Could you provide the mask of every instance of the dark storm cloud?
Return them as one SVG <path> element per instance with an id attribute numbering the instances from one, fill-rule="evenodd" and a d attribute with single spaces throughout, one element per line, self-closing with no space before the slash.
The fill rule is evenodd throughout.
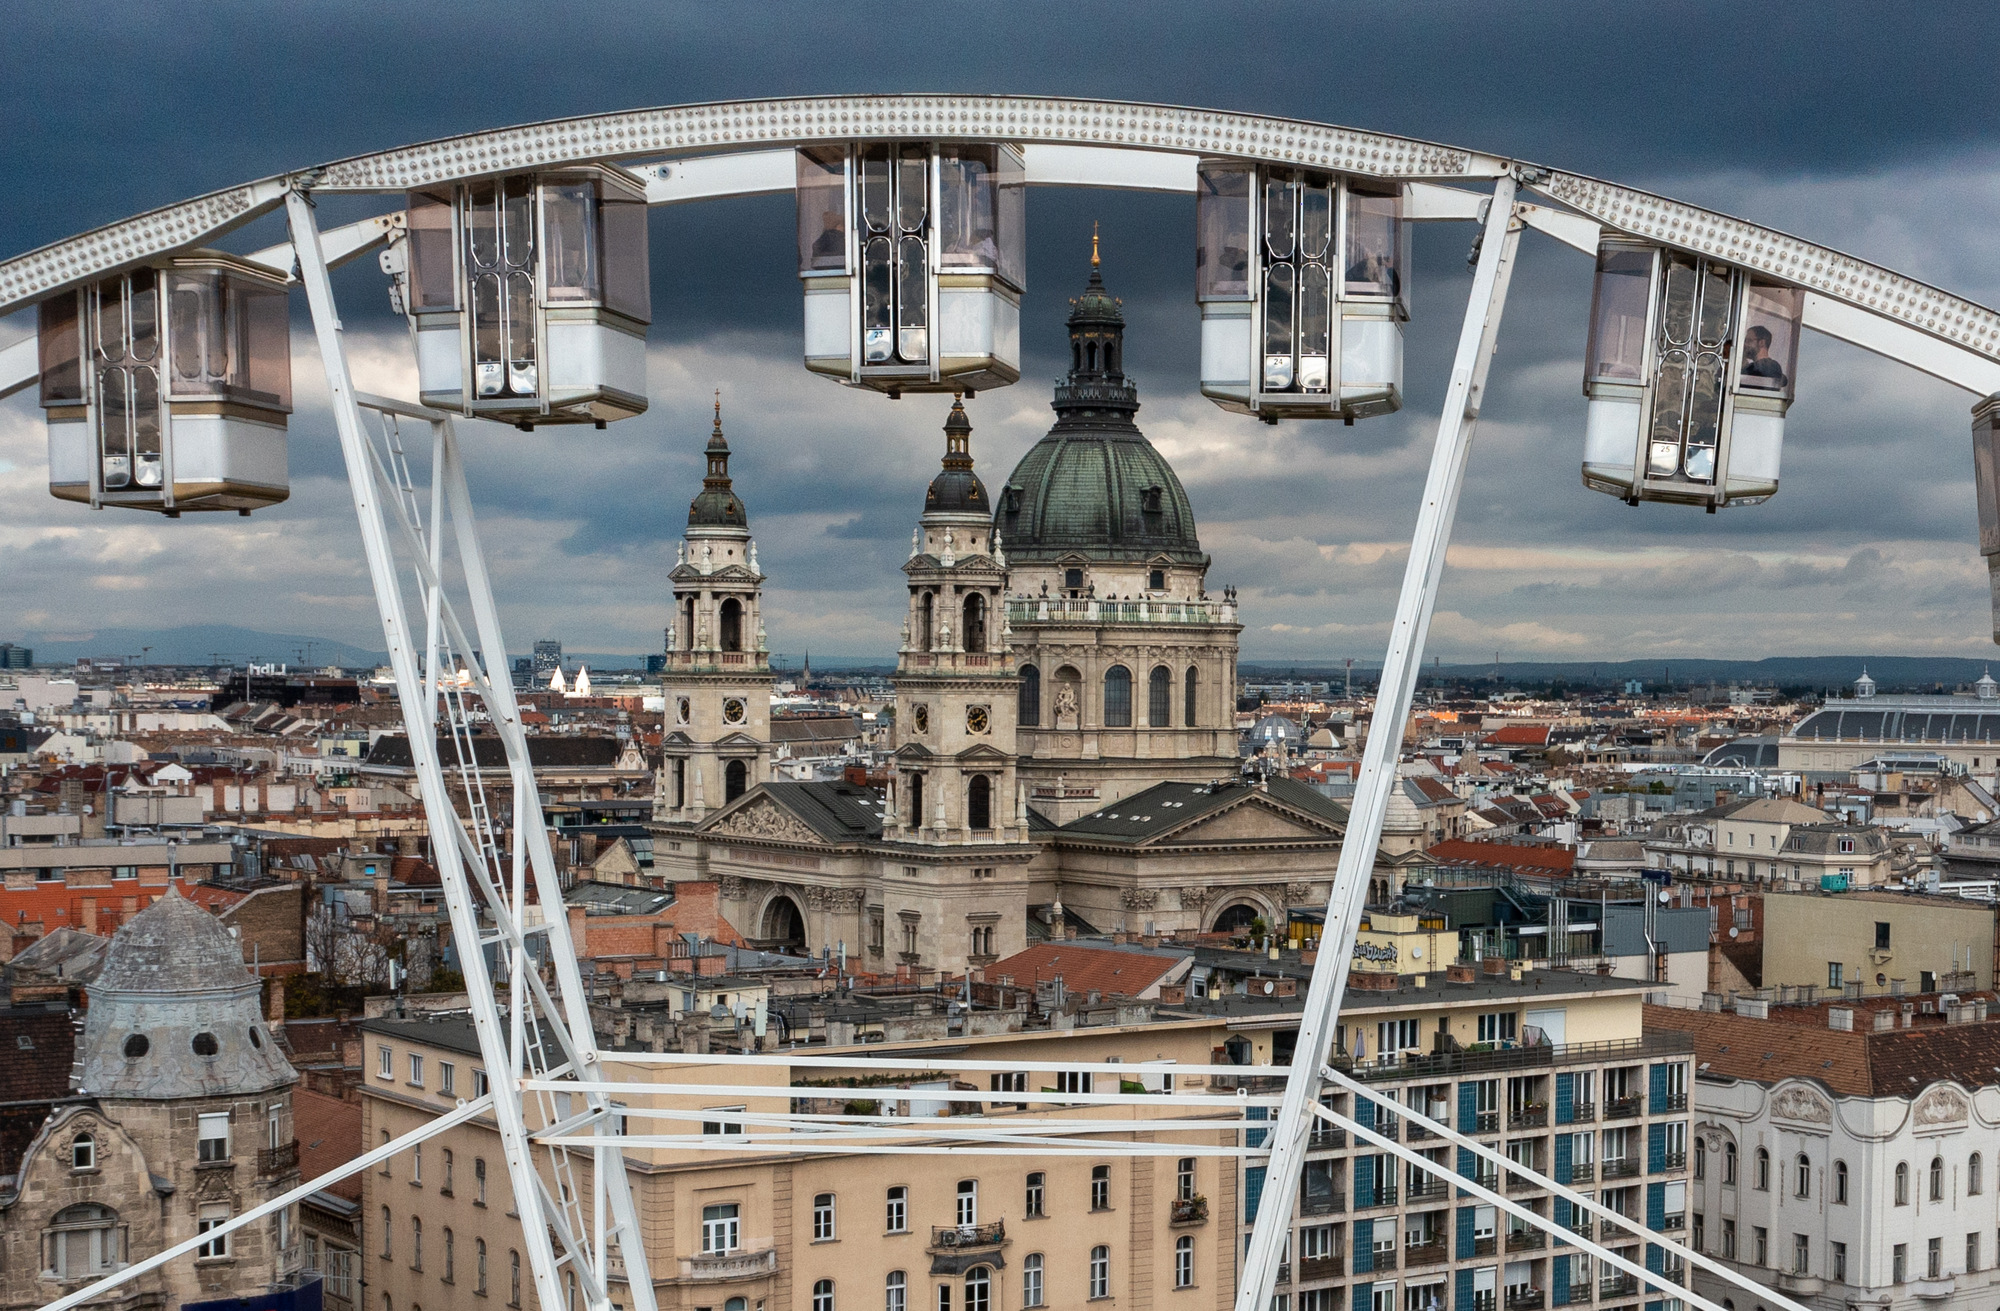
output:
<path id="1" fill-rule="evenodd" d="M 464 6 L 42 5 L 9 15 L 16 76 L 0 88 L 0 164 L 17 185 L 0 217 L 0 252 L 14 252 L 198 192 L 317 161 L 508 123 L 646 105 L 783 94 L 968 89 L 1168 101 L 1283 114 L 1421 136 L 1611 177 L 1820 239 L 1992 303 L 2000 297 L 2000 166 L 1990 156 L 2000 112 L 1941 62 L 2000 39 L 1996 6 L 1431 4 L 839 6 L 599 5 L 545 9 L 490 3 Z M 1724 644 L 1742 654 L 1814 648 L 1836 609 L 1853 632 L 1921 646 L 1977 641 L 1985 586 L 1973 548 L 1964 396 L 1839 344 L 1808 338 L 1779 495 L 1769 506 L 1713 516 L 1619 503 L 1577 485 L 1581 354 L 1590 262 L 1530 233 L 1513 289 L 1434 637 L 1442 652 Z M 651 411 L 599 435 L 465 428 L 471 474 L 513 633 L 560 632 L 606 650 L 650 647 L 719 386 L 737 474 L 774 588 L 769 608 L 775 645 L 864 652 L 893 646 L 907 536 L 940 451 L 938 398 L 885 402 L 803 374 L 790 199 L 765 196 L 654 212 Z M 1392 604 L 1467 285 L 1468 224 L 1431 225 L 1418 234 L 1403 413 L 1352 427 L 1248 424 L 1194 396 L 1198 322 L 1190 294 L 1192 207 L 1184 197 L 1041 190 L 1032 198 L 1022 384 L 977 398 L 975 451 L 991 488 L 1049 424 L 1047 382 L 1065 365 L 1064 304 L 1082 283 L 1091 224 L 1102 224 L 1108 280 L 1125 302 L 1142 422 L 1188 482 L 1218 582 L 1245 588 L 1248 654 L 1372 656 Z M 314 352 L 301 332 L 292 501 L 244 524 L 181 532 L 56 505 L 41 488 L 39 415 L 25 397 L 0 406 L 0 509 L 15 627 L 232 620 L 268 612 L 272 629 L 315 623 L 362 642 L 372 626 Z M 357 364 L 407 393 L 407 347 L 371 260 L 336 275 Z M 321 221 L 345 222 L 391 202 L 336 198 Z M 271 217 L 231 240 L 238 249 L 283 239 Z"/>

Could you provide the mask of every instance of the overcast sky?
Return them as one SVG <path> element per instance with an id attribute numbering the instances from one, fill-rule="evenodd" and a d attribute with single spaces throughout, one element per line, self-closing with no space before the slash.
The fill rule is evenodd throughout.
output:
<path id="1" fill-rule="evenodd" d="M 0 131 L 0 254 L 10 254 L 206 190 L 329 159 L 455 133 L 587 112 L 779 94 L 962 90 L 1125 98 L 1286 115 L 1416 136 L 1573 169 L 1704 204 L 1850 251 L 1991 305 L 2000 304 L 2000 110 L 1961 60 L 2000 41 L 2000 6 L 1812 4 L 1005 5 L 616 5 L 528 7 L 475 5 L 43 5 L 11 9 Z M 1453 660 L 1989 652 L 1989 601 L 1970 484 L 1969 396 L 1839 343 L 1807 337 L 1777 499 L 1714 516 L 1668 505 L 1631 508 L 1579 485 L 1589 259 L 1531 232 L 1523 244 L 1430 650 Z M 888 655 L 903 608 L 900 563 L 941 447 L 946 398 L 881 399 L 809 375 L 802 369 L 788 196 L 656 211 L 649 413 L 606 431 L 463 429 L 512 649 L 554 636 L 574 650 L 654 651 L 671 609 L 665 575 L 694 490 L 716 387 L 766 572 L 769 638 L 776 651 Z M 1241 589 L 1246 659 L 1380 658 L 1463 305 L 1470 224 L 1419 229 L 1403 413 L 1358 424 L 1262 426 L 1199 398 L 1190 198 L 1041 190 L 1032 194 L 1022 382 L 971 402 L 979 472 L 994 487 L 1050 423 L 1049 384 L 1064 362 L 1062 315 L 1084 278 L 1091 222 L 1103 225 L 1106 281 L 1125 299 L 1142 426 L 1187 483 L 1216 586 Z M 315 353 L 297 296 L 291 501 L 250 518 L 95 513 L 49 498 L 42 417 L 30 392 L 0 403 L 0 639 L 215 622 L 381 645 Z M 344 319 L 362 386 L 414 395 L 406 338 L 370 259 L 338 275 Z M 271 219 L 231 244 L 280 239 Z M 0 323 L 0 344 L 30 329 L 20 315 Z"/>

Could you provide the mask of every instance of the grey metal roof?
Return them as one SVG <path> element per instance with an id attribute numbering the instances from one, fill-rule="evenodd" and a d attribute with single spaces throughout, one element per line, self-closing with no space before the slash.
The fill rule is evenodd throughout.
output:
<path id="1" fill-rule="evenodd" d="M 1328 825 L 1345 826 L 1349 810 L 1307 785 L 1285 777 L 1274 777 L 1262 783 L 1248 783 L 1235 779 L 1206 784 L 1160 783 L 1061 827 L 1059 836 L 1136 845 L 1160 838 L 1205 816 L 1259 796 L 1283 808 L 1297 811 Z"/>
<path id="2" fill-rule="evenodd" d="M 815 781 L 782 781 L 763 784 L 761 790 L 821 836 L 834 843 L 881 839 L 883 826 L 881 794 L 872 789 L 843 782 Z"/>
<path id="3" fill-rule="evenodd" d="M 1675 908 L 1662 907 L 1654 912 L 1652 935 L 1655 945 L 1669 953 L 1706 952 L 1710 939 L 1710 910 L 1705 907 Z M 1603 941 L 1605 954 L 1617 956 L 1644 955 L 1648 953 L 1644 907 L 1628 903 L 1607 905 L 1604 909 Z"/>
<path id="4" fill-rule="evenodd" d="M 615 768 L 625 746 L 615 738 L 576 736 L 538 736 L 528 738 L 529 759 L 535 768 Z M 413 768 L 413 761 L 407 737 L 399 734 L 378 738 L 363 761 L 369 765 L 392 768 Z M 472 737 L 475 761 L 481 769 L 506 769 L 507 765 L 504 743 L 496 734 Z M 439 759 L 450 767 L 459 759 L 450 738 L 439 738 L 437 748 Z"/>

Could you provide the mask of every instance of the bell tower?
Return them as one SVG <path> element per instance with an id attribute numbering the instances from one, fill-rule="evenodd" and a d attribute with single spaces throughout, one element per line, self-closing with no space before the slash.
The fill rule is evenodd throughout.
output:
<path id="1" fill-rule="evenodd" d="M 703 488 L 691 503 L 686 534 L 671 576 L 676 614 L 667 631 L 663 765 L 657 782 L 654 818 L 662 822 L 694 823 L 769 778 L 771 674 L 761 608 L 761 574 L 743 503 L 734 491 L 728 465 L 731 452 L 722 430 L 718 391 Z"/>
<path id="2" fill-rule="evenodd" d="M 896 768 L 885 836 L 893 840 L 942 845 L 1025 842 L 1026 818 L 1015 770 L 1015 728 L 1018 694 L 1006 614 L 1007 564 L 985 488 L 974 471 L 969 445 L 972 429 L 961 399 L 956 399 L 945 424 L 946 448 L 940 473 L 932 480 L 904 569 L 910 593 L 896 676 Z"/>

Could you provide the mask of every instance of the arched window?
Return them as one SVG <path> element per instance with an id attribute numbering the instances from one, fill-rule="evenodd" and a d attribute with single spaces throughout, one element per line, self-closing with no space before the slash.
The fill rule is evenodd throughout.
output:
<path id="1" fill-rule="evenodd" d="M 1761 1191 L 1768 1191 L 1770 1187 L 1770 1155 L 1767 1149 L 1760 1147 L 1755 1151 L 1753 1187 Z"/>
<path id="2" fill-rule="evenodd" d="M 1934 1157 L 1929 1170 L 1929 1186 L 1928 1195 L 1930 1201 L 1942 1201 L 1944 1194 L 1944 1167 L 1941 1157 Z"/>
<path id="3" fill-rule="evenodd" d="M 820 1279 L 813 1284 L 811 1306 L 813 1311 L 834 1311 L 834 1282 L 829 1279 Z"/>
<path id="4" fill-rule="evenodd" d="M 964 1286 L 964 1311 L 991 1311 L 991 1268 L 982 1265 L 975 1267 L 967 1273 Z"/>
<path id="5" fill-rule="evenodd" d="M 1833 1202 L 1843 1205 L 1848 1204 L 1849 1171 L 1845 1161 L 1836 1161 L 1834 1165 L 1834 1191 Z"/>
<path id="6" fill-rule="evenodd" d="M 1909 1168 L 1907 1163 L 1897 1163 L 1894 1178 L 1894 1205 L 1907 1205 L 1909 1201 Z"/>
<path id="7" fill-rule="evenodd" d="M 1983 1192 L 1983 1161 L 1981 1153 L 1975 1152 L 1968 1157 L 1966 1180 L 1966 1190 L 1968 1195 L 1977 1195 Z"/>
<path id="8" fill-rule="evenodd" d="M 88 1170 L 96 1168 L 94 1137 L 88 1133 L 80 1133 L 71 1142 L 71 1165 L 74 1170 Z"/>
<path id="9" fill-rule="evenodd" d="M 919 651 L 929 651 L 933 647 L 935 603 L 935 595 L 929 591 L 920 594 L 918 605 L 918 623 L 915 645 Z"/>
<path id="10" fill-rule="evenodd" d="M 1185 671 L 1184 690 L 1183 727 L 1197 727 L 1198 719 L 1197 707 L 1199 678 L 1197 667 L 1191 665 Z"/>
<path id="11" fill-rule="evenodd" d="M 984 652 L 987 646 L 986 621 L 986 599 L 981 593 L 973 592 L 964 597 L 962 608 L 961 647 L 968 652 Z"/>
<path id="12" fill-rule="evenodd" d="M 747 762 L 740 760 L 732 760 L 725 765 L 725 804 L 742 796 L 747 789 Z"/>
<path id="13" fill-rule="evenodd" d="M 1110 1296 L 1109 1246 L 1100 1245 L 1092 1248 L 1089 1260 L 1089 1298 L 1104 1298 Z"/>
<path id="14" fill-rule="evenodd" d="M 1698 1180 L 1706 1179 L 1706 1152 L 1705 1141 L 1697 1136 L 1694 1141 L 1693 1162 L 1693 1170 L 1694 1178 Z"/>
<path id="15" fill-rule="evenodd" d="M 420 1217 L 412 1216 L 411 1222 L 412 1240 L 412 1257 L 411 1266 L 412 1270 L 419 1271 L 423 1270 L 423 1229 Z"/>
<path id="16" fill-rule="evenodd" d="M 484 1158 L 476 1158 L 474 1171 L 476 1190 L 475 1205 L 485 1206 L 487 1201 L 486 1194 L 487 1170 Z"/>
<path id="17" fill-rule="evenodd" d="M 986 830 L 992 827 L 991 807 L 992 787 L 990 778 L 985 775 L 974 775 L 970 781 L 967 793 L 967 828 L 974 830 Z"/>
<path id="18" fill-rule="evenodd" d="M 1150 727 L 1163 728 L 1171 726 L 1172 674 L 1165 666 L 1156 666 L 1151 672 L 1149 679 L 1149 712 L 1148 723 Z"/>
<path id="19" fill-rule="evenodd" d="M 1734 1142 L 1726 1142 L 1724 1146 L 1724 1176 L 1722 1182 L 1726 1185 L 1735 1185 L 1738 1181 L 1738 1148 Z"/>
<path id="20" fill-rule="evenodd" d="M 1174 1288 L 1192 1288 L 1194 1281 L 1194 1262 L 1193 1239 L 1184 1235 L 1176 1241 L 1174 1271 Z"/>
<path id="21" fill-rule="evenodd" d="M 482 1297 L 488 1294 L 487 1244 L 483 1238 L 477 1238 L 475 1251 L 476 1261 L 476 1274 L 475 1292 Z"/>
<path id="22" fill-rule="evenodd" d="M 720 649 L 729 653 L 743 650 L 743 608 L 741 602 L 733 597 L 723 600 L 719 613 L 720 627 Z"/>
<path id="23" fill-rule="evenodd" d="M 381 1220 L 382 1246 L 380 1255 L 384 1259 L 390 1259 L 392 1255 L 392 1216 L 389 1206 L 381 1206 Z"/>
<path id="24" fill-rule="evenodd" d="M 907 1296 L 907 1276 L 903 1270 L 895 1270 L 888 1273 L 886 1284 L 885 1311 L 908 1311 Z"/>
<path id="25" fill-rule="evenodd" d="M 1039 1252 L 1027 1256 L 1023 1263 L 1023 1288 L 1022 1307 L 1027 1308 L 1044 1307 L 1044 1257 Z"/>
<path id="26" fill-rule="evenodd" d="M 452 1228 L 447 1227 L 443 1228 L 443 1271 L 441 1277 L 443 1282 L 450 1283 L 455 1281 L 455 1236 Z"/>
<path id="27" fill-rule="evenodd" d="M 509 1306 L 521 1307 L 522 1279 L 521 1259 L 518 1251 L 510 1249 L 510 1289 Z"/>
<path id="28" fill-rule="evenodd" d="M 956 1224 L 961 1227 L 976 1226 L 978 1209 L 977 1204 L 977 1180 L 962 1180 L 957 1184 L 956 1197 Z"/>
<path id="29" fill-rule="evenodd" d="M 1104 675 L 1104 701 L 1103 722 L 1106 727 L 1132 727 L 1132 680 L 1130 671 L 1122 665 L 1113 665 Z"/>
<path id="30" fill-rule="evenodd" d="M 1093 372 L 1097 370 L 1098 362 L 1098 347 L 1096 341 L 1086 342 L 1085 355 L 1087 369 Z"/>
<path id="31" fill-rule="evenodd" d="M 1079 371 L 1083 369 L 1083 350 L 1081 341 L 1073 339 L 1072 343 L 1073 357 L 1073 368 Z"/>
<path id="32" fill-rule="evenodd" d="M 1799 1153 L 1795 1161 L 1795 1196 L 1803 1199 L 1811 1196 L 1811 1164 L 1808 1156 L 1804 1153 Z"/>
<path id="33" fill-rule="evenodd" d="M 1033 664 L 1020 666 L 1018 692 L 1018 725 L 1025 727 L 1038 727 L 1040 718 L 1041 685 L 1039 669 Z"/>
<path id="34" fill-rule="evenodd" d="M 62 1278 L 71 1279 L 88 1277 L 114 1270 L 121 1264 L 121 1237 L 118 1214 L 108 1207 L 92 1203 L 80 1203 L 63 1209 L 56 1214 L 49 1229 L 46 1267 Z"/>

